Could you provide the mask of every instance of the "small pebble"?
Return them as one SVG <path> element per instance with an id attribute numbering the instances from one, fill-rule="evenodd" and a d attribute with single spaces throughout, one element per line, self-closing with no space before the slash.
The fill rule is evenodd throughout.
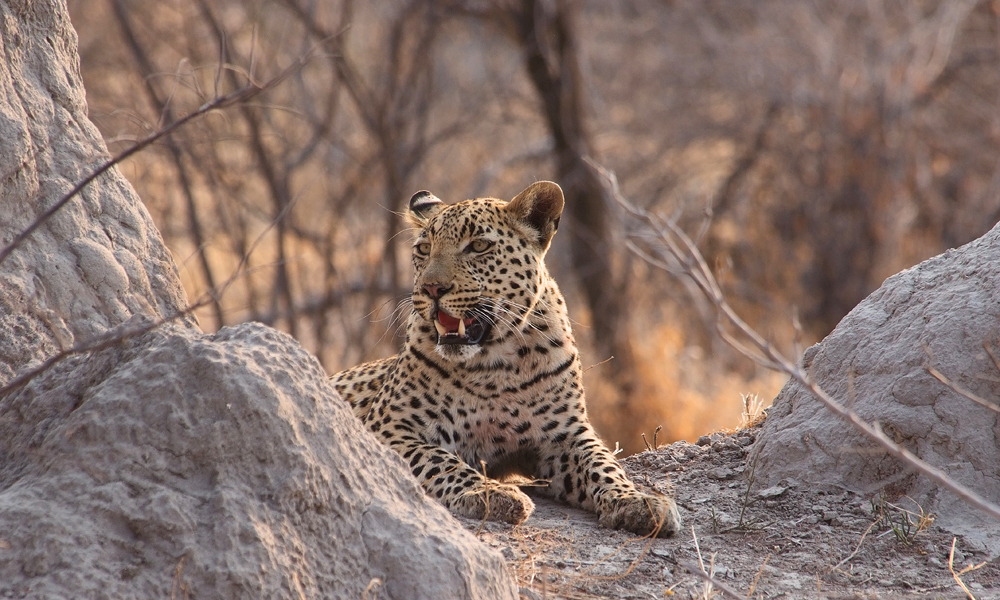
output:
<path id="1" fill-rule="evenodd" d="M 788 488 L 780 486 L 774 486 L 758 491 L 757 496 L 764 499 L 773 498 L 781 495 L 785 493 Z"/>
<path id="2" fill-rule="evenodd" d="M 724 467 L 718 467 L 707 472 L 707 476 L 712 479 L 719 480 L 727 480 L 732 478 L 735 473 L 731 469 Z"/>

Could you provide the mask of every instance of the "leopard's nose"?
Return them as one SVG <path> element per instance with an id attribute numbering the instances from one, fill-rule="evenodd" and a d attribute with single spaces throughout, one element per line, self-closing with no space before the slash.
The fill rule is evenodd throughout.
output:
<path id="1" fill-rule="evenodd" d="M 432 299 L 439 299 L 446 293 L 451 290 L 453 286 L 445 286 L 439 283 L 430 283 L 422 285 L 423 288 Z"/>

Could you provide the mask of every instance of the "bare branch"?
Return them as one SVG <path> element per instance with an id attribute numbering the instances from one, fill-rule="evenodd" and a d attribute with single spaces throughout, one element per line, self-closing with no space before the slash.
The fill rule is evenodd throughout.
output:
<path id="1" fill-rule="evenodd" d="M 292 193 L 289 187 L 287 173 L 278 173 L 275 164 L 264 145 L 261 120 L 256 111 L 246 104 L 242 104 L 239 108 L 249 129 L 250 146 L 258 168 L 265 179 L 274 209 L 274 214 L 287 215 L 285 208 L 291 203 Z M 275 301 L 280 296 L 286 306 L 288 331 L 293 337 L 297 337 L 297 320 L 290 276 L 288 271 L 287 242 L 287 222 L 282 218 L 276 222 L 277 239 L 275 243 L 277 258 L 274 282 Z M 206 22 L 210 24 L 219 44 L 223 43 L 226 37 L 223 28 L 209 6 L 203 0 L 198 2 L 201 13 Z M 255 45 L 251 45 L 250 67 L 253 69 Z M 235 85 L 236 81 L 235 73 L 228 71 L 230 81 Z"/>
<path id="2" fill-rule="evenodd" d="M 205 250 L 207 245 L 198 213 L 190 174 L 183 160 L 180 145 L 172 138 L 167 138 L 165 142 L 178 176 L 180 187 L 186 202 L 190 230 L 197 253 L 200 266 L 208 289 L 213 289 L 216 285 L 214 273 Z M 113 5 L 114 13 L 134 58 L 141 69 L 148 99 L 160 117 L 161 122 L 170 122 L 174 120 L 170 99 L 162 100 L 152 82 L 152 77 L 155 72 L 152 62 L 139 41 L 129 18 L 128 10 L 124 0 L 114 0 Z M 219 327 L 225 325 L 221 303 L 216 299 L 211 299 L 210 303 Z M 218 72 L 223 71 L 224 57 L 220 57 Z"/>
<path id="3" fill-rule="evenodd" d="M 215 98 L 195 110 L 181 117 L 141 140 L 126 150 L 104 162 L 89 175 L 78 183 L 51 207 L 38 217 L 9 244 L 0 253 L 0 265 L 4 262 L 14 250 L 95 179 L 123 161 L 176 131 L 187 124 L 208 113 L 242 103 L 278 85 L 289 76 L 303 67 L 314 56 L 314 48 L 299 57 L 298 61 L 263 83 L 256 83 L 252 75 L 243 87 L 229 94 Z"/>
<path id="4" fill-rule="evenodd" d="M 83 341 L 54 355 L 35 367 L 16 376 L 0 389 L 0 399 L 22 387 L 39 375 L 63 360 L 75 355 L 102 350 L 118 344 L 124 341 L 144 334 L 156 328 L 184 317 L 208 303 L 207 298 L 201 301 L 191 304 L 183 309 L 168 316 L 153 320 L 136 327 L 127 327 L 132 321 L 127 322 L 121 327 L 110 330 L 98 336 Z"/>
<path id="5" fill-rule="evenodd" d="M 747 596 L 741 594 L 725 584 L 712 577 L 696 564 L 692 561 L 679 560 L 677 563 L 691 573 L 697 576 L 721 591 L 724 596 L 737 600 L 746 600 Z"/>
<path id="6" fill-rule="evenodd" d="M 930 374 L 957 393 L 979 405 L 995 412 L 1000 413 L 1000 406 L 987 401 L 979 396 L 959 386 L 950 380 L 934 367 L 927 365 L 923 368 Z"/>
<path id="7" fill-rule="evenodd" d="M 136 327 L 128 327 L 131 320 L 102 334 L 75 344 L 70 349 L 65 349 L 33 368 L 20 374 L 0 388 L 0 399 L 22 387 L 39 375 L 65 359 L 74 355 L 106 349 L 124 341 L 147 333 L 161 326 L 185 317 L 216 299 L 220 299 L 234 282 L 245 273 L 245 268 L 251 255 L 261 241 L 285 214 L 281 213 L 259 234 L 242 257 L 229 278 L 217 289 L 207 290 L 200 299 L 184 308 L 169 315 L 151 320 Z M 290 210 L 292 203 L 285 210 Z"/>
<path id="8" fill-rule="evenodd" d="M 851 409 L 841 404 L 815 383 L 807 372 L 784 356 L 738 316 L 725 299 L 717 282 L 699 250 L 676 224 L 635 206 L 622 196 L 615 175 L 592 161 L 588 161 L 595 170 L 603 176 L 613 198 L 630 214 L 651 230 L 662 245 L 651 249 L 652 253 L 666 252 L 669 257 L 680 265 L 684 274 L 694 280 L 702 292 L 715 307 L 721 324 L 733 327 L 746 341 L 737 340 L 720 329 L 724 339 L 740 352 L 763 366 L 786 374 L 811 393 L 829 410 L 849 423 L 858 431 L 881 447 L 889 454 L 956 495 L 967 503 L 1000 520 L 1000 508 L 974 491 L 956 482 L 939 469 L 927 463 L 886 436 L 878 423 L 868 423 Z"/>
<path id="9" fill-rule="evenodd" d="M 716 193 L 710 205 L 711 210 L 715 213 L 721 213 L 727 211 L 732 203 L 734 191 L 742 180 L 757 164 L 765 148 L 767 134 L 774 122 L 781 107 L 780 103 L 772 101 L 768 106 L 750 145 L 736 163 Z"/>

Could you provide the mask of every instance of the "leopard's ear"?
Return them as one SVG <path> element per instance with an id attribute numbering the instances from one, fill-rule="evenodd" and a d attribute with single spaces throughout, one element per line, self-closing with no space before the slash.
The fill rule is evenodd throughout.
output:
<path id="1" fill-rule="evenodd" d="M 441 200 L 427 191 L 419 191 L 411 197 L 408 204 L 407 219 L 413 225 L 420 228 L 425 227 L 431 218 L 445 206 Z"/>
<path id="2" fill-rule="evenodd" d="M 506 205 L 505 210 L 513 216 L 538 232 L 538 243 L 543 248 L 547 248 L 558 227 L 564 204 L 564 196 L 560 186 L 553 182 L 547 181 L 540 181 L 529 186 Z"/>

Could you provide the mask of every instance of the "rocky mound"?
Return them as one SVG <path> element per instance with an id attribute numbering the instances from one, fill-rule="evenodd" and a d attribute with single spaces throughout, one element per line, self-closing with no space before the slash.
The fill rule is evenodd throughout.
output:
<path id="1" fill-rule="evenodd" d="M 513 598 L 516 592 L 500 558 L 464 531 L 439 504 L 427 499 L 397 456 L 368 435 L 330 387 L 321 366 L 290 337 L 260 325 L 246 324 L 208 336 L 178 327 L 165 328 L 107 350 L 64 361 L 0 404 L 0 596 L 50 597 L 362 598 L 370 585 L 369 597 L 404 599 Z"/>
<path id="2" fill-rule="evenodd" d="M 984 236 L 960 248 L 946 252 L 887 279 L 881 287 L 849 313 L 825 340 L 806 351 L 802 363 L 817 383 L 843 404 L 852 404 L 857 413 L 868 422 L 878 422 L 891 437 L 924 460 L 994 503 L 1000 503 L 1000 367 L 987 350 L 1000 358 L 1000 229 L 999 225 Z M 994 556 L 1000 555 L 1000 523 L 896 462 L 824 407 L 797 383 L 790 381 L 775 400 L 750 460 L 755 464 L 758 483 L 765 488 L 789 479 L 819 490 L 833 486 L 868 493 L 881 489 L 892 499 L 907 497 L 938 517 L 937 524 L 964 537 Z M 967 391 L 994 407 L 982 406 L 959 392 Z M 930 373 L 933 368 L 953 384 L 947 385 Z"/>

